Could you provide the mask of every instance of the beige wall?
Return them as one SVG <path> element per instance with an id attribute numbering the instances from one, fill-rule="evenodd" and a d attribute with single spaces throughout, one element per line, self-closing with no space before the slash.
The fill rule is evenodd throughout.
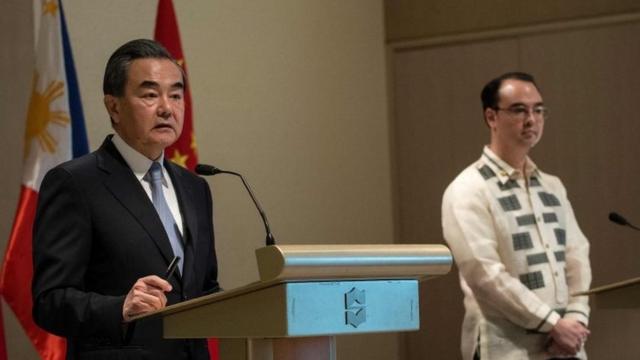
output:
<path id="1" fill-rule="evenodd" d="M 594 286 L 638 276 L 639 233 L 610 223 L 607 219 L 608 211 L 617 210 L 640 224 L 638 176 L 640 172 L 637 149 L 640 132 L 637 109 L 640 80 L 637 69 L 640 58 L 640 15 L 629 14 L 629 21 L 619 22 L 619 18 L 596 18 L 591 24 L 563 22 L 539 32 L 539 28 L 508 30 L 484 39 L 473 32 L 450 43 L 424 38 L 424 46 L 392 46 L 391 54 L 394 149 L 398 188 L 399 242 L 414 242 L 423 239 L 433 242 L 441 242 L 440 207 L 442 193 L 449 182 L 466 166 L 479 157 L 482 145 L 488 141 L 488 131 L 483 122 L 479 94 L 482 87 L 489 79 L 507 71 L 522 70 L 535 74 L 551 113 L 542 140 L 532 153 L 533 160 L 544 170 L 561 177 L 566 186 L 581 227 L 590 240 Z M 463 311 L 457 273 L 422 284 L 422 331 L 403 336 L 403 359 L 459 359 L 459 335 Z M 609 310 L 594 308 L 591 320 L 592 333 L 587 344 L 590 357 L 595 359 L 634 358 L 640 353 L 640 346 L 636 340 L 640 315 L 636 310 Z"/>
<path id="2" fill-rule="evenodd" d="M 393 241 L 393 231 L 390 160 L 386 98 L 383 11 L 381 1 L 271 0 L 267 1 L 175 0 L 193 96 L 195 127 L 201 161 L 241 172 L 248 178 L 268 214 L 277 241 L 284 244 L 307 243 L 384 243 Z M 103 1 L 65 0 L 64 4 L 79 78 L 91 148 L 96 148 L 111 128 L 102 104 L 101 82 L 105 61 L 115 47 L 132 38 L 152 36 L 156 2 L 147 0 L 117 0 Z M 0 149 L 6 160 L 0 186 L 5 191 L 0 199 L 0 245 L 3 249 L 9 233 L 19 189 L 21 169 L 20 154 L 33 57 L 31 3 L 21 0 L 5 0 L 0 15 L 0 37 L 3 49 L 0 59 L 0 128 L 3 138 Z M 215 199 L 215 220 L 222 286 L 232 288 L 258 279 L 253 250 L 263 245 L 264 233 L 258 216 L 238 179 L 220 176 L 210 180 Z M 394 359 L 398 350 L 395 334 L 340 338 L 337 348 L 341 359 Z M 5 307 L 5 321 L 11 359 L 35 359 L 35 354 Z"/>

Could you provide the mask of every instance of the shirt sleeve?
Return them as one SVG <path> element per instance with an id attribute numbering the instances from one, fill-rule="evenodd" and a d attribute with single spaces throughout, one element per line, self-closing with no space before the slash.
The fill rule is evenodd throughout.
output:
<path id="1" fill-rule="evenodd" d="M 549 332 L 561 316 L 525 286 L 516 278 L 507 272 L 498 249 L 498 239 L 495 227 L 495 222 L 487 196 L 480 185 L 474 184 L 472 180 L 458 178 L 444 193 L 442 208 L 442 224 L 445 239 L 451 249 L 460 274 L 481 308 L 489 309 L 494 313 L 498 313 L 517 325 L 529 330 Z"/>
<path id="2" fill-rule="evenodd" d="M 566 247 L 565 251 L 566 257 L 566 278 L 569 294 L 588 290 L 591 283 L 591 270 L 589 258 L 589 242 L 579 227 L 565 188 L 558 178 L 560 189 L 560 193 L 563 197 L 566 221 Z M 588 326 L 590 312 L 590 308 L 588 304 L 588 296 L 570 297 L 564 317 L 576 320 Z"/>

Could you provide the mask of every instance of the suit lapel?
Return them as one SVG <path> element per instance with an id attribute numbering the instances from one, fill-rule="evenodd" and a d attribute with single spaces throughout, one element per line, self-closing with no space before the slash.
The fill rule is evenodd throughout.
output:
<path id="1" fill-rule="evenodd" d="M 109 136 L 97 152 L 98 166 L 109 175 L 105 176 L 104 184 L 109 190 L 122 204 L 141 225 L 146 231 L 159 249 L 167 264 L 172 260 L 173 254 L 168 237 L 153 205 L 151 201 L 139 182 L 111 141 Z"/>
<path id="2" fill-rule="evenodd" d="M 177 165 L 165 159 L 164 165 L 172 181 L 175 190 L 183 220 L 183 230 L 184 250 L 185 256 L 183 270 L 183 277 L 186 284 L 194 273 L 193 268 L 194 255 L 196 250 L 198 235 L 198 218 L 196 213 L 193 189 L 188 186 L 188 181 L 184 177 L 183 172 L 179 170 Z"/>

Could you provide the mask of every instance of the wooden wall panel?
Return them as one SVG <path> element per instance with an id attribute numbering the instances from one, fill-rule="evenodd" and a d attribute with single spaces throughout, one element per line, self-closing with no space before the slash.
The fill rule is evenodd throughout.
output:
<path id="1" fill-rule="evenodd" d="M 447 184 L 467 165 L 478 157 L 482 145 L 488 141 L 488 131 L 482 122 L 479 92 L 486 81 L 503 72 L 517 69 L 531 72 L 537 77 L 545 101 L 552 111 L 542 140 L 531 156 L 542 169 L 561 177 L 566 185 L 580 224 L 592 243 L 591 258 L 595 285 L 639 275 L 640 234 L 611 224 L 607 219 L 608 212 L 615 209 L 640 224 L 639 150 L 636 144 L 640 136 L 640 117 L 637 113 L 640 90 L 640 76 L 636 70 L 640 61 L 639 23 L 627 23 L 608 26 L 507 37 L 491 41 L 472 41 L 455 45 L 394 50 L 392 55 L 393 125 L 400 242 L 441 242 L 440 209 L 441 196 Z M 422 331 L 404 336 L 404 359 L 459 359 L 459 335 L 463 310 L 456 272 L 444 277 L 424 283 L 422 287 Z M 640 330 L 639 311 L 604 310 L 594 309 L 592 321 L 592 335 L 587 345 L 590 358 L 630 358 L 640 353 L 640 345 L 631 338 Z"/>
<path id="2" fill-rule="evenodd" d="M 414 39 L 422 39 L 431 37 L 538 24 L 567 20 L 611 15 L 624 14 L 640 10 L 640 3 L 634 0 L 592 0 L 588 1 L 578 0 L 542 0 L 527 2 L 515 2 L 502 0 L 496 1 L 452 0 L 384 0 L 387 41 L 398 41 Z"/>

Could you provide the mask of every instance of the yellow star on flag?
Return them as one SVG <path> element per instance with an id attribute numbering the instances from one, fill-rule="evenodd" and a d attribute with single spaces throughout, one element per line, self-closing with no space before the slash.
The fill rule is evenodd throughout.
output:
<path id="1" fill-rule="evenodd" d="M 196 150 L 196 144 L 195 135 L 196 134 L 192 133 L 191 138 L 191 142 L 190 146 L 191 148 L 194 152 L 195 154 Z"/>
<path id="2" fill-rule="evenodd" d="M 37 139 L 40 146 L 43 150 L 49 153 L 54 153 L 58 143 L 48 130 L 48 126 L 52 123 L 61 126 L 67 126 L 70 121 L 69 115 L 63 111 L 51 111 L 50 106 L 53 101 L 64 95 L 64 84 L 60 81 L 53 81 L 48 85 L 43 93 L 39 93 L 36 88 L 39 77 L 39 73 L 35 72 L 33 77 L 32 92 L 28 110 L 27 121 L 25 132 L 25 157 L 28 157 L 30 147 L 32 140 Z"/>
<path id="3" fill-rule="evenodd" d="M 182 155 L 179 150 L 176 149 L 173 154 L 173 155 L 170 159 L 170 160 L 179 165 L 185 168 L 187 167 L 186 161 L 187 163 L 188 155 L 186 154 Z"/>
<path id="4" fill-rule="evenodd" d="M 46 0 L 43 4 L 43 14 L 48 14 L 55 15 L 55 14 L 58 9 L 57 1 L 55 0 Z"/>

